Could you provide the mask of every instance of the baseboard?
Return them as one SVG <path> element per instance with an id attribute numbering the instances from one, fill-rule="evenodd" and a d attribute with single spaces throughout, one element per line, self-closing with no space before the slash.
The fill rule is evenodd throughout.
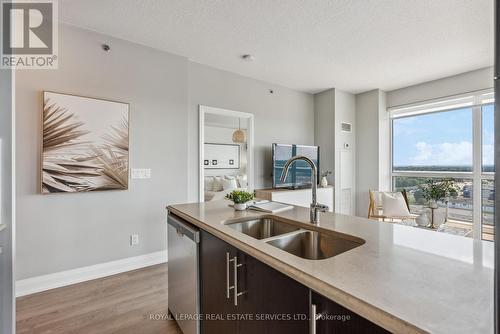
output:
<path id="1" fill-rule="evenodd" d="M 167 262 L 167 250 L 147 254 L 94 265 L 35 277 L 16 281 L 16 297 L 24 296 L 35 293 L 65 286 L 112 275 L 149 266 Z"/>

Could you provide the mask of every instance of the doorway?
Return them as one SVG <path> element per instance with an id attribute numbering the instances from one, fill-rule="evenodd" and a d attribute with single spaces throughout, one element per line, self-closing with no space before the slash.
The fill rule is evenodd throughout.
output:
<path id="1" fill-rule="evenodd" d="M 254 114 L 199 105 L 199 202 L 203 202 L 223 199 L 230 192 L 237 189 L 254 192 L 254 118 Z"/>

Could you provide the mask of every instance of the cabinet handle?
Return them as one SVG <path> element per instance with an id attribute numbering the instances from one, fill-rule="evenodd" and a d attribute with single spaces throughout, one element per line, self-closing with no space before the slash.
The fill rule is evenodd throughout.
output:
<path id="1" fill-rule="evenodd" d="M 230 259 L 230 255 L 229 252 L 226 252 L 226 298 L 229 299 L 230 299 L 230 290 L 233 289 L 234 289 L 234 285 L 232 286 L 230 286 L 230 281 L 229 283 L 230 277 L 230 262 L 234 261 L 234 259 Z"/>
<path id="2" fill-rule="evenodd" d="M 310 310 L 309 329 L 309 333 L 312 334 L 316 334 L 316 322 L 321 316 L 321 314 L 317 314 L 317 305 L 316 305 L 312 303 L 310 305 Z"/>
<path id="3" fill-rule="evenodd" d="M 238 292 L 238 276 L 237 271 L 238 273 L 238 268 L 242 266 L 242 264 L 238 264 L 237 261 L 237 257 L 235 256 L 232 260 L 233 260 L 233 262 L 234 268 L 233 266 L 234 274 L 234 306 L 238 306 L 238 297 L 244 294 L 246 292 Z"/>

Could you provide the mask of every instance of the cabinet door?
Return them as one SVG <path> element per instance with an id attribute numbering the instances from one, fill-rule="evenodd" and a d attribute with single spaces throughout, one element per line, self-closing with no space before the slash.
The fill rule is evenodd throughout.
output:
<path id="1" fill-rule="evenodd" d="M 202 333 L 207 334 L 232 334 L 237 332 L 237 320 L 229 320 L 236 311 L 233 302 L 232 298 L 227 299 L 227 286 L 233 285 L 232 275 L 229 275 L 229 283 L 227 280 L 227 270 L 226 255 L 228 252 L 231 258 L 236 256 L 236 249 L 223 241 L 202 230 L 200 244 L 200 264 L 201 312 L 203 315 L 203 320 L 201 321 Z M 232 265 L 230 264 L 230 271 L 232 274 Z M 229 295 L 232 297 L 232 290 Z"/>
<path id="2" fill-rule="evenodd" d="M 202 333 L 209 334 L 267 334 L 302 334 L 308 332 L 309 289 L 288 277 L 219 239 L 206 232 L 202 231 L 200 245 L 200 264 L 201 310 L 204 317 L 202 323 Z M 235 287 L 229 290 L 229 298 L 227 298 L 227 285 Z M 227 266 L 227 252 L 231 260 Z M 235 292 L 241 294 L 235 300 Z M 229 272 L 229 282 L 227 276 Z"/>
<path id="3" fill-rule="evenodd" d="M 308 333 L 309 289 L 294 280 L 253 258 L 245 254 L 241 254 L 241 260 L 243 264 L 239 281 L 239 289 L 245 293 L 239 297 L 237 310 L 242 316 L 238 324 L 238 334 L 244 334 L 266 333 L 271 334 L 299 334 Z"/>
<path id="4" fill-rule="evenodd" d="M 315 292 L 311 292 L 311 300 L 312 304 L 316 305 L 316 311 L 320 318 L 316 322 L 316 334 L 329 334 L 333 333 L 352 334 L 384 334 L 389 332 L 366 319 Z"/>

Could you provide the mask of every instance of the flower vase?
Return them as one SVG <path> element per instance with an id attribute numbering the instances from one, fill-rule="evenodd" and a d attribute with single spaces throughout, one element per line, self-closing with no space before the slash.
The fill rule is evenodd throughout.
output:
<path id="1" fill-rule="evenodd" d="M 326 177 L 325 176 L 323 177 L 322 178 L 320 183 L 321 187 L 327 187 L 328 185 L 328 181 Z"/>
<path id="2" fill-rule="evenodd" d="M 234 203 L 234 209 L 237 211 L 242 211 L 246 210 L 247 206 L 246 203 Z"/>

